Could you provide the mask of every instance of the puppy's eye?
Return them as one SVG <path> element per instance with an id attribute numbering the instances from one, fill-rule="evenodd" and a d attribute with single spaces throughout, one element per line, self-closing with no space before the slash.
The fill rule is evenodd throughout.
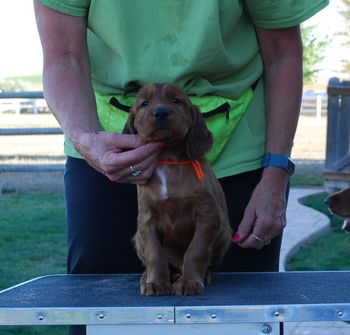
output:
<path id="1" fill-rule="evenodd" d="M 171 102 L 175 104 L 180 104 L 181 103 L 180 99 L 179 99 L 175 97 L 171 99 Z"/>
<path id="2" fill-rule="evenodd" d="M 145 107 L 149 105 L 149 100 L 144 100 L 141 104 L 140 106 L 143 107 Z"/>

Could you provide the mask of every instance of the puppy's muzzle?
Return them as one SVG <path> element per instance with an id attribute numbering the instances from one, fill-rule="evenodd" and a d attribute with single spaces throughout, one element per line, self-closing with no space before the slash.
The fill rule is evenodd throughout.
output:
<path id="1" fill-rule="evenodd" d="M 324 201 L 325 205 L 328 207 L 332 205 L 332 201 L 328 196 Z"/>
<path id="2" fill-rule="evenodd" d="M 334 214 L 332 210 L 332 206 L 334 203 L 334 201 L 332 201 L 331 197 L 327 197 L 324 201 L 325 205 L 327 206 L 328 210 L 331 214 Z"/>
<path id="3" fill-rule="evenodd" d="M 160 107 L 153 109 L 152 115 L 155 121 L 166 121 L 171 113 L 171 110 L 167 108 Z"/>

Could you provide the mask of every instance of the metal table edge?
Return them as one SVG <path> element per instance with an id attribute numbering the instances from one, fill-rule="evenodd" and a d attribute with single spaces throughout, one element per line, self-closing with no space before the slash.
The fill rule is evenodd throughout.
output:
<path id="1" fill-rule="evenodd" d="M 68 308 L 64 307 L 16 308 L 0 308 L 0 326 L 3 325 L 105 325 L 128 324 L 171 324 L 175 323 L 175 311 L 173 306 L 165 306 L 160 307 L 72 307 Z"/>
<path id="2" fill-rule="evenodd" d="M 328 321 L 350 321 L 350 301 L 349 303 L 333 304 L 286 304 L 264 305 L 248 305 L 226 306 L 175 306 L 175 322 L 183 324 L 194 323 L 225 323 L 248 322 L 256 321 L 257 322 L 305 322 Z"/>

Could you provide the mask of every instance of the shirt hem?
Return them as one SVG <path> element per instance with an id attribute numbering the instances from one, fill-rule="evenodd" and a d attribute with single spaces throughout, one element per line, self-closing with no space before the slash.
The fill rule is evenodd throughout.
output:
<path id="1" fill-rule="evenodd" d="M 305 21 L 310 18 L 324 8 L 329 4 L 329 1 L 324 1 L 324 2 L 312 8 L 308 8 L 308 12 L 304 12 L 297 16 L 292 18 L 293 19 L 286 19 L 274 21 L 273 22 L 269 21 L 264 21 L 254 20 L 254 25 L 260 28 L 273 29 L 286 28 L 294 26 L 299 24 Z"/>
<path id="2" fill-rule="evenodd" d="M 232 176 L 251 171 L 260 169 L 261 167 L 261 160 L 259 159 L 258 161 L 250 162 L 252 163 L 243 164 L 239 166 L 226 169 L 218 171 L 215 171 L 215 167 L 214 170 L 215 174 L 218 179 Z"/>
<path id="3" fill-rule="evenodd" d="M 50 8 L 58 11 L 64 14 L 65 14 L 73 16 L 86 17 L 88 13 L 88 8 L 79 8 L 65 4 L 64 5 L 61 1 L 55 0 L 37 0 L 37 1 L 46 6 Z"/>

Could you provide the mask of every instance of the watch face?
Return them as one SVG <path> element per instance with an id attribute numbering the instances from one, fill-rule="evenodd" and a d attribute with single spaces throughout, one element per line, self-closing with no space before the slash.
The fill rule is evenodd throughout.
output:
<path id="1" fill-rule="evenodd" d="M 283 155 L 275 154 L 267 154 L 264 158 L 262 164 L 263 168 L 271 166 L 271 167 L 275 167 L 283 169 L 291 175 L 294 173 L 295 167 L 295 163 L 288 157 Z"/>
<path id="2" fill-rule="evenodd" d="M 293 174 L 295 169 L 295 164 L 292 160 L 288 159 L 288 164 L 287 169 L 290 174 Z"/>

